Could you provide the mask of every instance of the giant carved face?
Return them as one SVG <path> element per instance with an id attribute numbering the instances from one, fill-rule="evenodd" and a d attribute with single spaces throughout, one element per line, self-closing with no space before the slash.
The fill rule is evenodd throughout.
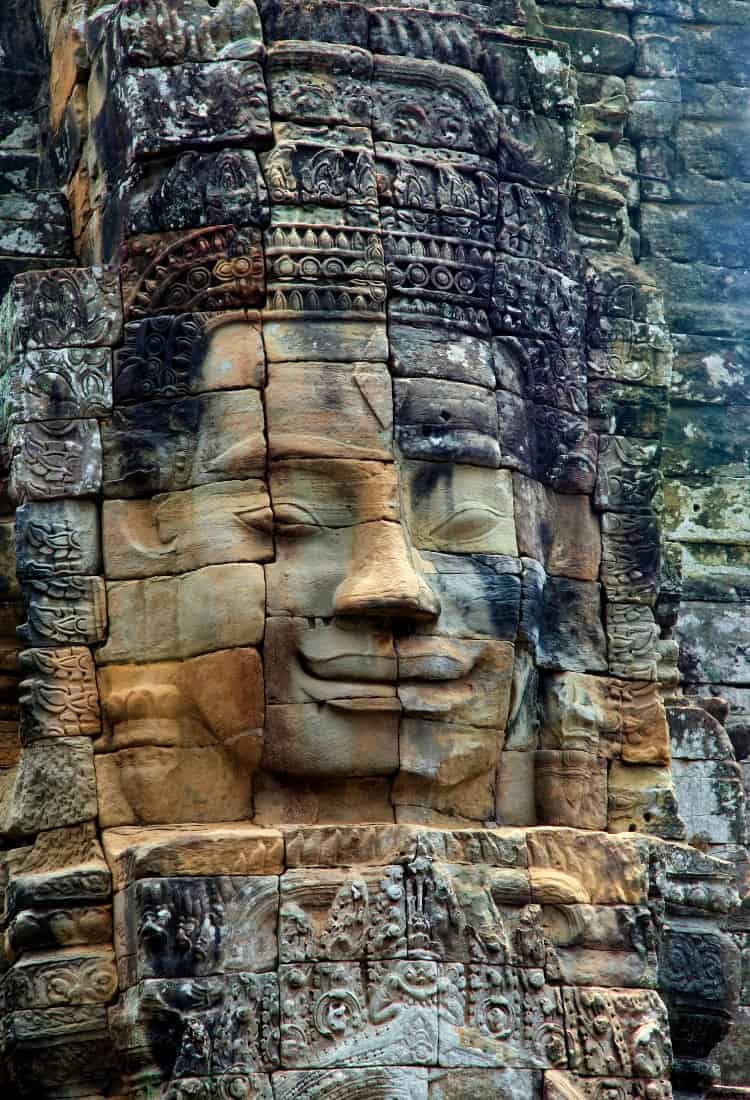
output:
<path id="1" fill-rule="evenodd" d="M 114 94 L 134 157 L 126 182 L 104 212 L 105 236 L 124 229 L 125 336 L 115 361 L 114 414 L 103 422 L 103 554 L 110 632 L 96 656 L 106 729 L 96 748 L 102 824 L 232 820 L 494 820 L 496 775 L 511 709 L 518 711 L 541 638 L 538 623 L 545 565 L 570 582 L 556 602 L 573 604 L 578 636 L 550 627 L 577 669 L 606 669 L 598 605 L 598 531 L 591 512 L 597 449 L 587 421 L 584 354 L 585 298 L 564 195 L 570 160 L 568 70 L 555 49 L 490 35 L 481 43 L 477 23 L 462 15 L 429 15 L 432 46 L 424 57 L 403 57 L 398 19 L 374 12 L 363 31 L 332 7 L 320 43 L 303 10 L 266 12 L 266 87 L 256 60 L 226 62 L 218 100 L 254 148 L 170 152 L 170 120 L 159 139 L 152 70 L 119 28 L 126 70 Z M 193 74 L 213 96 L 211 65 Z M 183 148 L 194 121 L 181 117 Z"/>

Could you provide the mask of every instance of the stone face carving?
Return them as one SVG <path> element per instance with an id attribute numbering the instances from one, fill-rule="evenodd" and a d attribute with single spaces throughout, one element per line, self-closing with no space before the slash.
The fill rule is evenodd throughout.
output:
<path id="1" fill-rule="evenodd" d="M 627 200 L 609 146 L 596 162 L 593 133 L 622 134 L 622 114 L 585 67 L 578 92 L 568 49 L 540 35 L 535 15 L 506 0 L 391 8 L 329 0 L 119 0 L 86 15 L 66 36 L 50 3 L 51 98 L 69 78 L 86 110 L 50 141 L 56 159 L 68 143 L 77 258 L 93 265 L 21 274 L 13 283 L 0 317 L 0 382 L 7 573 L 0 685 L 0 965 L 5 1057 L 22 1096 L 202 1100 L 669 1100 L 673 1050 L 684 1057 L 693 1011 L 711 1032 L 696 1056 L 705 1059 L 729 1020 L 728 880 L 716 862 L 676 843 L 686 835 L 675 798 L 664 701 L 676 589 L 663 584 L 659 468 L 671 349 L 659 296 L 627 260 Z"/>

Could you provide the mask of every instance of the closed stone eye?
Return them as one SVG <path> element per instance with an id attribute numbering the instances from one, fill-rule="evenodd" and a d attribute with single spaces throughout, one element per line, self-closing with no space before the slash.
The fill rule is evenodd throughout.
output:
<path id="1" fill-rule="evenodd" d="M 320 529 L 322 526 L 316 516 L 307 508 L 297 503 L 288 502 L 275 503 L 274 512 L 275 524 L 278 531 L 288 537 L 301 537 L 311 533 L 315 529 Z"/>
<path id="2" fill-rule="evenodd" d="M 454 540 L 458 543 L 469 543 L 485 537 L 492 531 L 504 517 L 497 511 L 477 502 L 470 502 L 456 510 L 453 514 L 430 530 L 430 536 Z"/>

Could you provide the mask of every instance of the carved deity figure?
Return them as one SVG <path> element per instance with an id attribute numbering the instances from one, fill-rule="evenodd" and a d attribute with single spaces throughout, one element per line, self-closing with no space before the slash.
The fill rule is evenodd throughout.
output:
<path id="1" fill-rule="evenodd" d="M 24 274 L 14 281 L 4 307 L 2 385 L 16 568 L 23 605 L 19 750 L 2 779 L 9 1079 L 19 1096 L 280 1100 L 667 1099 L 672 1056 L 667 1011 L 659 993 L 669 904 L 683 915 L 681 951 L 710 957 L 686 897 L 693 881 L 716 880 L 705 910 L 726 911 L 732 888 L 710 860 L 682 863 L 661 684 L 670 653 L 659 604 L 658 446 L 632 409 L 640 391 L 669 366 L 660 297 L 619 250 L 586 250 L 570 219 L 576 117 L 575 81 L 566 47 L 528 34 L 527 13 L 510 0 L 446 0 L 418 8 L 316 0 L 121 0 L 97 6 L 84 22 L 88 119 L 79 266 Z M 703 1058 L 726 1022 L 727 985 L 692 995 L 710 1031 Z"/>

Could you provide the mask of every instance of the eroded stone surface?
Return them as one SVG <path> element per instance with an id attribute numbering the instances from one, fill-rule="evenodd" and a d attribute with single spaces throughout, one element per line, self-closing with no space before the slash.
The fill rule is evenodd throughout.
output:
<path id="1" fill-rule="evenodd" d="M 743 316 L 742 235 L 730 172 L 748 173 L 715 118 L 737 94 L 711 82 L 720 55 L 723 81 L 747 82 L 742 33 L 724 34 L 725 4 L 672 5 L 670 13 L 446 0 L 416 10 L 317 0 L 125 0 L 90 12 L 44 0 L 33 57 L 51 57 L 40 185 L 63 190 L 0 201 L 1 282 L 18 270 L 0 320 L 3 498 L 0 639 L 0 885 L 6 1030 L 0 1089 L 38 1098 L 366 1100 L 669 1100 L 673 1045 L 677 1089 L 701 1082 L 712 1047 L 728 1026 L 739 964 L 724 930 L 745 837 L 740 725 L 722 731 L 723 706 L 701 689 L 744 691 L 744 613 L 750 574 L 743 546 L 743 350 L 726 329 Z M 14 0 L 0 18 L 0 50 L 14 62 L 0 91 L 0 191 L 28 178 L 32 131 L 12 130 L 16 99 L 46 103 L 17 69 L 5 26 L 31 22 Z M 656 275 L 665 284 L 668 314 L 680 322 L 674 409 L 668 414 L 672 350 Z M 43 222 L 29 247 L 36 271 L 17 258 L 32 209 Z M 56 253 L 67 233 L 66 195 L 77 267 Z M 701 282 L 719 302 L 715 318 L 699 294 Z M 679 673 L 698 695 L 683 706 Z"/>

